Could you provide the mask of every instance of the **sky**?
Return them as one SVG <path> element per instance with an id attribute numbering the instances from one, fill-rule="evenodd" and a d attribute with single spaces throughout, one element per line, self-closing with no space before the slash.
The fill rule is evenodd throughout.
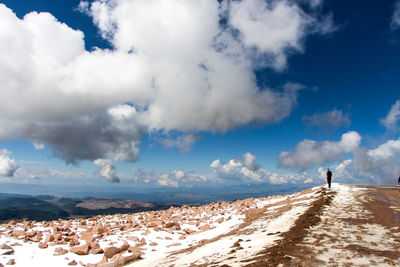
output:
<path id="1" fill-rule="evenodd" d="M 334 182 L 351 183 L 394 184 L 400 174 L 400 74 L 400 1 L 256 0 L 201 0 L 197 1 L 171 0 L 64 0 L 0 0 L 0 186 L 11 183 L 72 186 L 103 185 L 111 190 L 118 188 L 176 188 L 213 187 L 243 184 L 320 184 L 325 182 L 326 168 L 331 168 Z"/>

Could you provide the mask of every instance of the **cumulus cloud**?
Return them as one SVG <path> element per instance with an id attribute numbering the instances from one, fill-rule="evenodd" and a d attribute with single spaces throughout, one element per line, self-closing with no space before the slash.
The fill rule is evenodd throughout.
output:
<path id="1" fill-rule="evenodd" d="M 121 181 L 120 180 L 117 176 L 115 168 L 111 160 L 107 159 L 97 159 L 92 162 L 99 167 L 99 170 L 98 175 L 103 178 L 104 178 L 108 181 L 112 182 L 113 183 L 118 183 Z"/>
<path id="2" fill-rule="evenodd" d="M 334 174 L 334 178 L 342 182 L 353 183 L 365 183 L 392 184 L 397 183 L 397 179 L 400 174 L 400 139 L 396 140 L 389 140 L 375 148 L 369 149 L 362 147 L 355 150 L 353 154 L 353 158 L 344 160 L 333 168 Z M 324 179 L 324 172 L 322 167 L 320 177 Z"/>
<path id="3" fill-rule="evenodd" d="M 394 11 L 392 17 L 391 25 L 391 29 L 394 30 L 398 29 L 400 25 L 400 1 L 397 1 L 394 6 Z"/>
<path id="4" fill-rule="evenodd" d="M 271 172 L 263 168 L 256 162 L 256 158 L 252 153 L 246 152 L 241 159 L 230 159 L 227 163 L 223 163 L 218 159 L 213 161 L 210 166 L 213 170 L 212 176 L 216 179 L 237 181 L 244 182 L 267 182 L 273 184 L 280 184 L 293 183 L 304 182 L 307 180 L 308 184 L 310 182 L 310 178 L 305 172 L 299 173 L 292 173 L 282 174 Z"/>
<path id="5" fill-rule="evenodd" d="M 343 156 L 343 153 L 353 152 L 358 148 L 361 141 L 361 136 L 357 132 L 351 131 L 342 135 L 341 141 L 335 142 L 327 141 L 319 142 L 312 140 L 304 140 L 297 144 L 293 152 L 284 151 L 280 153 L 278 158 L 280 165 L 288 167 L 303 169 L 316 165 L 341 160 Z"/>
<path id="6" fill-rule="evenodd" d="M 5 4 L 0 4 L 0 40 L 0 93 L 2 97 L 0 101 L 0 140 L 19 138 L 50 146 L 56 155 L 71 163 L 81 160 L 92 160 L 109 158 L 134 162 L 138 157 L 138 144 L 145 133 L 157 131 L 165 132 L 174 131 L 182 132 L 187 138 L 171 144 L 183 148 L 195 141 L 190 134 L 199 131 L 223 132 L 255 122 L 267 124 L 281 121 L 288 116 L 297 102 L 298 90 L 302 87 L 290 83 L 278 88 L 258 87 L 253 68 L 267 65 L 277 70 L 286 67 L 288 55 L 305 50 L 303 40 L 310 34 L 325 34 L 328 17 L 315 12 L 307 14 L 295 1 L 279 0 L 265 2 L 258 0 L 227 1 L 222 4 L 214 0 L 195 1 L 161 0 L 99 0 L 94 2 L 82 1 L 77 8 L 92 17 L 102 36 L 110 42 L 112 49 L 101 49 L 85 50 L 84 34 L 59 21 L 52 14 L 32 12 L 19 19 Z M 225 18 L 226 23 L 221 23 L 221 17 Z"/>
<path id="7" fill-rule="evenodd" d="M 11 152 L 6 149 L 1 149 L 0 152 L 0 178 L 1 176 L 6 177 L 13 177 L 15 173 L 19 167 L 18 163 L 13 159 L 10 158 Z"/>
<path id="8" fill-rule="evenodd" d="M 174 170 L 168 173 L 159 173 L 155 171 L 151 171 L 147 172 L 140 169 L 133 169 L 133 181 L 138 182 L 151 183 L 163 187 L 171 187 L 176 188 L 184 186 L 186 187 L 194 185 L 192 183 L 216 181 L 215 177 L 212 177 L 212 175 L 204 175 L 196 174 L 192 172 L 186 172 L 182 170 Z"/>
<path id="9" fill-rule="evenodd" d="M 319 127 L 328 130 L 332 129 L 335 130 L 343 126 L 345 127 L 349 127 L 351 123 L 350 119 L 348 114 L 343 114 L 342 110 L 333 109 L 332 111 L 329 111 L 325 113 L 319 113 L 309 116 L 306 115 L 302 117 L 304 123 L 308 128 Z"/>
<path id="10" fill-rule="evenodd" d="M 392 131 L 396 131 L 398 126 L 398 122 L 400 118 L 400 100 L 397 100 L 393 106 L 392 104 L 392 106 L 385 118 L 383 118 L 380 120 L 380 124 L 384 126 L 387 130 Z"/>

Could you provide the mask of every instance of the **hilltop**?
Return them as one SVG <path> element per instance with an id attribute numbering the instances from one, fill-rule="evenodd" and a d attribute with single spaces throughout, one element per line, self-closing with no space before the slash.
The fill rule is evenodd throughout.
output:
<path id="1" fill-rule="evenodd" d="M 0 266 L 9 263 L 19 266 L 66 266 L 73 265 L 106 267 L 115 266 L 239 266 L 371 266 L 375 265 L 396 266 L 400 265 L 400 193 L 398 187 L 386 186 L 346 185 L 334 184 L 331 190 L 322 186 L 311 188 L 304 191 L 288 195 L 245 199 L 232 202 L 216 202 L 201 206 L 170 207 L 166 210 L 149 211 L 132 214 L 101 215 L 86 219 L 79 219 L 48 221 L 14 221 L 0 225 Z"/>

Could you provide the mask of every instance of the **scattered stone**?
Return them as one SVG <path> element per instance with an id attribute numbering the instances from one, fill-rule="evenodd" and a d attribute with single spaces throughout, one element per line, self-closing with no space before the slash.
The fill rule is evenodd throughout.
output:
<path id="1" fill-rule="evenodd" d="M 1 246 L 0 244 L 0 249 L 4 249 L 9 250 L 7 249 L 11 249 L 13 248 L 9 246 L 5 243 L 4 242 Z"/>
<path id="2" fill-rule="evenodd" d="M 123 257 L 123 259 L 124 265 L 125 265 L 133 261 L 141 258 L 140 253 L 138 252 L 133 252 L 131 255 Z"/>
<path id="3" fill-rule="evenodd" d="M 1 255 L 14 255 L 14 251 L 15 252 L 12 248 L 11 250 L 5 252 Z"/>
<path id="4" fill-rule="evenodd" d="M 98 224 L 94 226 L 91 232 L 94 234 L 98 234 L 98 235 L 102 234 L 106 232 L 106 230 L 100 223 L 100 225 Z"/>
<path id="5" fill-rule="evenodd" d="M 159 244 L 155 242 L 152 242 L 148 245 L 153 246 L 157 246 Z"/>
<path id="6" fill-rule="evenodd" d="M 174 244 L 167 245 L 167 248 L 174 246 L 179 246 L 183 244 L 179 243 L 172 243 Z"/>
<path id="7" fill-rule="evenodd" d="M 75 260 L 72 260 L 72 261 L 67 264 L 73 266 L 74 266 L 78 264 Z"/>
<path id="8" fill-rule="evenodd" d="M 21 246 L 23 245 L 17 242 L 14 243 L 10 245 L 13 246 Z"/>
<path id="9" fill-rule="evenodd" d="M 15 265 L 16 262 L 15 259 L 10 259 L 7 263 L 6 265 Z"/>
<path id="10" fill-rule="evenodd" d="M 42 249 L 48 248 L 48 244 L 46 243 L 39 243 L 38 247 Z"/>
<path id="11" fill-rule="evenodd" d="M 101 248 L 99 243 L 97 242 L 93 242 L 90 246 L 90 253 L 93 254 L 100 254 L 104 252 L 102 248 Z"/>
<path id="12" fill-rule="evenodd" d="M 120 252 L 120 248 L 118 248 L 113 246 L 111 247 L 106 247 L 104 250 L 104 255 L 108 258 L 112 258 L 114 255 L 119 253 Z"/>
<path id="13" fill-rule="evenodd" d="M 88 255 L 89 251 L 89 247 L 88 245 L 84 245 L 82 246 L 72 247 L 69 251 L 72 253 L 74 253 L 78 255 Z"/>
<path id="14" fill-rule="evenodd" d="M 57 253 L 53 255 L 57 256 L 59 255 L 63 255 L 69 252 L 68 251 L 68 250 L 65 249 L 61 247 L 57 247 L 57 249 L 56 247 L 54 252 Z"/>
<path id="15" fill-rule="evenodd" d="M 209 224 L 206 224 L 198 228 L 201 229 L 199 230 L 206 231 L 211 229 L 211 228 Z"/>
<path id="16" fill-rule="evenodd" d="M 53 242 L 55 238 L 54 237 L 52 234 L 48 234 L 50 235 L 47 235 L 44 242 L 46 243 L 51 242 Z"/>
<path id="17" fill-rule="evenodd" d="M 183 236 L 183 235 L 179 237 L 179 240 L 183 240 L 186 239 L 186 236 Z"/>
<path id="18" fill-rule="evenodd" d="M 221 223 L 224 222 L 224 218 L 222 217 L 217 220 L 216 221 L 217 223 Z"/>
<path id="19" fill-rule="evenodd" d="M 91 233 L 87 231 L 83 231 L 85 232 L 81 232 L 81 234 L 80 238 L 85 241 L 86 241 L 86 244 L 88 244 L 92 243 L 95 239 L 92 234 L 93 233 Z"/>

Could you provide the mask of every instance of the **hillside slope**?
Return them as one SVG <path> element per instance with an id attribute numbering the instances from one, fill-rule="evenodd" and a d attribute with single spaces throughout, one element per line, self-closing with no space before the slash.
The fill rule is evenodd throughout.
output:
<path id="1" fill-rule="evenodd" d="M 398 187 L 382 186 L 343 185 L 333 184 L 333 188 L 316 187 L 291 195 L 213 203 L 198 207 L 183 207 L 157 211 L 93 217 L 89 219 L 63 220 L 47 222 L 23 221 L 0 225 L 0 265 L 15 262 L 15 266 L 67 266 L 76 264 L 84 266 L 207 266 L 300 266 L 400 266 L 400 193 Z"/>

